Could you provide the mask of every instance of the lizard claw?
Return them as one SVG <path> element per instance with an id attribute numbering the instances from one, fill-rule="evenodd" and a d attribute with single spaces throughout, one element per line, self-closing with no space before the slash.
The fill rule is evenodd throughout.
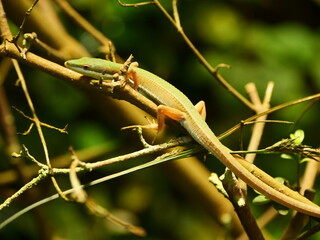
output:
<path id="1" fill-rule="evenodd" d="M 137 128 L 141 128 L 153 130 L 157 130 L 157 131 L 159 130 L 159 126 L 158 125 L 154 119 L 151 122 L 146 116 L 146 118 L 148 122 L 148 124 L 144 125 L 134 125 L 128 126 L 121 128 L 121 130 L 132 129 Z"/>
<path id="2" fill-rule="evenodd" d="M 137 128 L 141 128 L 153 130 L 158 130 L 158 124 L 154 123 L 150 124 L 144 125 L 134 125 L 123 127 L 122 126 L 121 130 L 133 129 Z"/>

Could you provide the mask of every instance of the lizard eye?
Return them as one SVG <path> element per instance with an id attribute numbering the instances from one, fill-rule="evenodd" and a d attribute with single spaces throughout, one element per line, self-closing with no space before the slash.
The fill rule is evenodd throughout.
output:
<path id="1" fill-rule="evenodd" d="M 83 69 L 86 70 L 90 69 L 89 68 L 89 65 L 83 65 Z"/>

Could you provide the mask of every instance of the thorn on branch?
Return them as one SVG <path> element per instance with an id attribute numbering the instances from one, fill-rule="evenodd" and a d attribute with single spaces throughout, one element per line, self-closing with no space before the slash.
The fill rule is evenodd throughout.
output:
<path id="1" fill-rule="evenodd" d="M 47 169 L 48 167 L 44 164 L 41 163 L 32 156 L 29 152 L 26 146 L 24 145 L 22 145 L 22 150 L 18 153 L 12 153 L 11 156 L 15 158 L 24 158 L 31 161 L 35 163 L 42 169 Z"/>
<path id="2" fill-rule="evenodd" d="M 34 125 L 34 123 L 31 123 L 29 127 L 26 131 L 22 132 L 17 132 L 18 135 L 26 136 L 27 135 L 30 133 Z"/>
<path id="3" fill-rule="evenodd" d="M 226 64 L 222 63 L 218 64 L 214 69 L 214 72 L 217 72 L 220 68 L 224 68 L 231 69 L 232 68 L 231 65 Z"/>
<path id="4" fill-rule="evenodd" d="M 87 201 L 88 197 L 87 193 L 84 190 L 81 186 L 81 184 L 76 172 L 76 169 L 78 165 L 80 165 L 81 162 L 77 156 L 72 146 L 71 147 L 70 145 L 69 150 L 71 153 L 71 157 L 72 161 L 70 167 L 70 171 L 69 176 L 71 184 L 71 185 L 73 188 L 73 192 L 71 193 L 72 199 L 79 203 L 84 203 Z"/>

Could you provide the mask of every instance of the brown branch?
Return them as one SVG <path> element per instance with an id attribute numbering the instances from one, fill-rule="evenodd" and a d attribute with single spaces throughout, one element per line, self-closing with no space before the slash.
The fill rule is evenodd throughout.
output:
<path id="1" fill-rule="evenodd" d="M 239 206 L 234 200 L 237 195 L 237 191 L 233 191 L 236 187 L 240 189 L 245 192 L 247 191 L 246 183 L 240 179 L 237 183 L 234 188 L 231 188 L 231 192 L 229 189 L 229 198 L 234 206 L 237 213 L 246 232 L 250 239 L 264 239 L 260 229 L 259 230 L 258 224 L 253 215 L 250 209 L 247 200 L 245 193 L 244 199 L 245 203 L 243 206 Z M 273 85 L 271 82 L 267 87 L 266 94 L 263 103 L 261 101 L 254 83 L 248 83 L 245 88 L 257 113 L 262 112 L 268 109 L 272 93 Z M 264 115 L 257 119 L 254 125 L 248 148 L 247 150 L 250 151 L 257 150 L 264 130 L 265 122 L 267 115 Z M 247 154 L 245 158 L 247 162 L 253 163 L 255 156 L 255 154 Z"/>
<path id="2" fill-rule="evenodd" d="M 263 102 L 261 102 L 260 98 L 259 98 L 257 90 L 254 84 L 253 83 L 249 84 L 246 85 L 246 90 L 251 99 L 252 102 L 255 108 L 256 113 L 258 114 L 262 112 L 264 112 L 268 110 L 270 106 L 270 103 L 273 87 L 274 84 L 272 82 L 268 84 Z M 250 139 L 249 145 L 247 149 L 249 151 L 257 150 L 262 137 L 263 132 L 265 125 L 265 121 L 267 118 L 267 114 L 257 118 L 252 130 L 252 135 Z M 253 163 L 256 154 L 247 154 L 245 158 L 249 162 Z"/>
<path id="3" fill-rule="evenodd" d="M 110 39 L 105 36 L 99 31 L 90 23 L 77 12 L 72 7 L 66 0 L 54 0 L 64 12 L 68 14 L 78 25 L 86 31 L 92 36 L 100 43 L 103 45 L 103 52 L 107 54 L 108 55 L 110 55 L 116 51 L 115 47 Z"/>
<path id="4" fill-rule="evenodd" d="M 281 104 L 271 108 L 268 110 L 252 116 L 242 121 L 241 123 L 237 124 L 225 132 L 219 135 L 218 137 L 220 138 L 224 138 L 228 136 L 236 131 L 242 127 L 243 123 L 246 123 L 251 122 L 256 119 L 262 116 L 281 110 L 295 105 L 299 104 L 316 99 L 319 99 L 320 97 L 320 93 L 319 93 L 312 95 L 285 103 Z"/>
<path id="5" fill-rule="evenodd" d="M 224 175 L 224 177 L 222 181 L 224 189 L 225 189 L 228 195 L 228 198 L 231 202 L 234 207 L 237 214 L 246 233 L 250 239 L 255 240 L 264 240 L 261 230 L 260 230 L 256 221 L 250 209 L 249 205 L 247 201 L 247 191 L 246 187 L 241 180 L 236 179 L 235 175 L 229 170 L 227 170 Z"/>
<path id="6" fill-rule="evenodd" d="M 319 162 L 315 161 L 311 160 L 313 161 L 308 161 L 306 167 L 305 171 L 301 179 L 300 184 L 300 193 L 303 194 L 305 190 L 310 189 L 312 189 L 319 171 Z"/>

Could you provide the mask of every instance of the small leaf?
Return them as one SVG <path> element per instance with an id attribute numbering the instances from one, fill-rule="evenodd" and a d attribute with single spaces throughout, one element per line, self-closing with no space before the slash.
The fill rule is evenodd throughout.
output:
<path id="1" fill-rule="evenodd" d="M 253 188 L 254 192 L 255 192 L 259 195 L 262 195 L 260 192 L 254 189 Z"/>
<path id="2" fill-rule="evenodd" d="M 293 157 L 291 155 L 287 154 L 281 154 L 281 158 L 286 159 L 293 159 Z"/>
<path id="3" fill-rule="evenodd" d="M 306 157 L 306 158 L 301 159 L 299 163 L 301 164 L 305 162 L 308 162 L 314 160 L 314 159 Z"/>
<path id="4" fill-rule="evenodd" d="M 286 183 L 285 182 L 285 179 L 281 177 L 275 177 L 276 180 L 282 184 Z"/>
<path id="5" fill-rule="evenodd" d="M 278 203 L 274 202 L 272 202 L 273 207 L 277 210 L 279 214 L 284 216 L 288 214 L 289 213 L 289 209 L 286 207 Z"/>
<path id="6" fill-rule="evenodd" d="M 290 138 L 293 139 L 294 139 L 294 143 L 298 145 L 299 145 L 303 142 L 305 135 L 303 130 L 299 129 L 297 130 L 296 130 L 294 134 L 290 134 Z"/>
<path id="7" fill-rule="evenodd" d="M 277 210 L 279 214 L 284 216 L 288 214 L 289 212 L 289 210 L 288 209 L 284 210 L 285 209 L 281 210 Z"/>
<path id="8" fill-rule="evenodd" d="M 260 195 L 256 197 L 251 201 L 255 204 L 258 205 L 262 205 L 266 204 L 270 202 L 270 199 L 267 197 L 263 195 Z"/>

